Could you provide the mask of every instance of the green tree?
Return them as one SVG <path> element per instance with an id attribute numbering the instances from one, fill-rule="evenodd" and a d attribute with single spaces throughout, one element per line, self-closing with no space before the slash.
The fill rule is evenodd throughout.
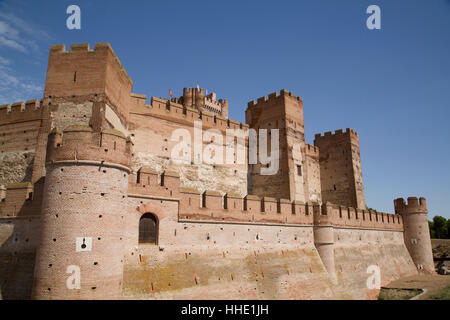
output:
<path id="1" fill-rule="evenodd" d="M 447 239 L 450 239 L 450 219 L 448 219 L 447 222 Z"/>
<path id="2" fill-rule="evenodd" d="M 436 238 L 436 233 L 434 228 L 434 224 L 433 221 L 427 221 L 429 222 L 429 226 L 430 236 L 433 240 L 434 239 Z"/>
<path id="3" fill-rule="evenodd" d="M 439 216 L 435 216 L 433 219 L 433 222 L 435 233 L 436 238 L 439 239 L 447 238 L 448 233 L 447 224 L 447 220 L 443 217 Z"/>

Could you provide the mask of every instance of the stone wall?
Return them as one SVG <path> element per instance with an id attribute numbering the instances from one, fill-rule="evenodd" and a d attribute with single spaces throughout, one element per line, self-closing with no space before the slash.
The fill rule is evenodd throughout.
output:
<path id="1" fill-rule="evenodd" d="M 223 123 L 223 119 L 218 120 L 204 114 L 200 120 L 198 112 L 190 111 L 183 117 L 183 108 L 175 104 L 168 110 L 164 102 L 153 97 L 151 106 L 143 105 L 135 105 L 131 111 L 129 128 L 134 147 L 132 158 L 132 170 L 135 175 L 141 167 L 150 167 L 160 172 L 167 170 L 177 172 L 180 176 L 181 186 L 201 190 L 213 190 L 237 193 L 243 195 L 247 194 L 247 168 L 246 155 L 244 164 L 226 164 L 225 151 L 226 144 L 225 133 L 227 129 L 239 129 L 239 124 L 228 125 L 226 121 L 222 126 L 219 122 Z M 223 151 L 223 165 L 208 164 L 204 161 L 200 164 L 194 164 L 194 121 L 201 121 L 203 130 L 214 129 L 223 134 L 223 140 L 220 145 Z M 172 150 L 179 142 L 171 139 L 173 132 L 178 129 L 185 129 L 190 133 L 191 139 L 189 146 L 191 150 L 191 162 L 174 162 L 171 156 Z M 211 143 L 203 140 L 203 150 Z"/>
<path id="2" fill-rule="evenodd" d="M 45 116 L 46 109 L 40 105 L 37 100 L 31 100 L 26 102 L 20 102 L 9 105 L 0 106 L 0 164 L 0 185 L 8 186 L 8 184 L 24 182 L 32 180 L 33 166 L 34 160 L 38 147 L 38 138 L 43 119 Z"/>

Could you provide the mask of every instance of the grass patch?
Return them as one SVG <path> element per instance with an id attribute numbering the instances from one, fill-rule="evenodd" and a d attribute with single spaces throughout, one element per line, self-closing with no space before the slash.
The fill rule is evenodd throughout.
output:
<path id="1" fill-rule="evenodd" d="M 433 294 L 428 297 L 427 300 L 450 300 L 450 286 L 448 286 Z"/>
<path id="2" fill-rule="evenodd" d="M 422 293 L 422 290 L 418 289 L 394 289 L 382 288 L 378 297 L 378 300 L 408 300 Z"/>

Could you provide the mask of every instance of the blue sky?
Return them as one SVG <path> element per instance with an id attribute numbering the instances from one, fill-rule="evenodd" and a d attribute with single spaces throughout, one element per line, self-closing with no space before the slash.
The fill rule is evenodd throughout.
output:
<path id="1" fill-rule="evenodd" d="M 253 1 L 51 1 L 0 0 L 0 104 L 42 97 L 49 46 L 55 44 L 110 42 L 134 82 L 134 92 L 155 96 L 167 96 L 169 87 L 181 96 L 183 87 L 199 85 L 217 93 L 219 98 L 228 98 L 230 103 L 230 118 L 243 122 L 247 102 L 284 88 L 304 98 L 306 141 L 313 144 L 314 134 L 349 127 L 357 131 L 360 137 L 363 175 L 368 206 L 393 213 L 393 199 L 398 197 L 423 196 L 427 198 L 430 216 L 441 215 L 450 218 L 448 203 L 450 199 L 450 127 L 450 0 L 414 0 L 381 1 L 377 0 Z M 82 30 L 67 30 L 66 25 L 66 8 L 73 3 L 81 6 Z M 381 30 L 367 30 L 366 25 L 366 7 L 375 3 L 381 7 Z"/>

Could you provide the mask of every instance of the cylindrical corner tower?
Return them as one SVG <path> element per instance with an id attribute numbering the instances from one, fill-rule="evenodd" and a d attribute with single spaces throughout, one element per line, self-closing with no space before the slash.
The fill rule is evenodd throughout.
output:
<path id="1" fill-rule="evenodd" d="M 416 197 L 409 197 L 407 205 L 402 197 L 394 201 L 395 213 L 402 216 L 404 228 L 404 238 L 405 244 L 411 256 L 413 261 L 420 272 L 429 273 L 435 273 L 429 227 L 427 213 L 426 199 L 421 197 L 419 201 Z"/>
<path id="2" fill-rule="evenodd" d="M 316 204 L 313 208 L 314 216 L 314 225 L 313 229 L 314 235 L 314 244 L 325 267 L 332 279 L 336 279 L 335 267 L 334 244 L 334 228 L 332 222 L 332 217 L 327 214 L 332 211 L 328 209 L 329 203 L 327 203 L 322 206 Z"/>
<path id="3" fill-rule="evenodd" d="M 61 138 L 61 133 L 54 131 L 50 134 L 47 155 L 46 175 L 42 214 L 42 231 L 36 259 L 32 299 L 119 299 L 122 295 L 123 260 L 123 216 L 126 210 L 128 179 L 130 165 L 131 143 L 121 132 L 106 129 L 102 132 L 94 132 L 90 127 L 72 126 L 64 131 Z"/>

